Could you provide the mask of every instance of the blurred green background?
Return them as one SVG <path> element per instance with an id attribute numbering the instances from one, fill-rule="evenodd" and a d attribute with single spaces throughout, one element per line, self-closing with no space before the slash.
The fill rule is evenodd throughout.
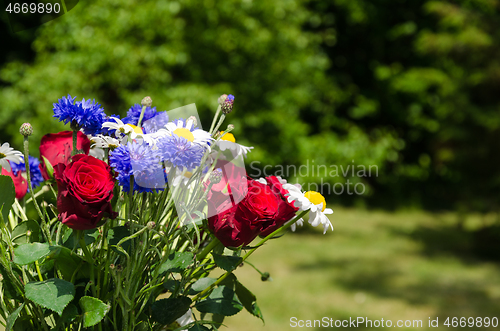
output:
<path id="1" fill-rule="evenodd" d="M 313 183 L 340 212 L 331 217 L 336 228 L 333 238 L 313 232 L 289 237 L 289 244 L 273 242 L 261 250 L 262 268 L 275 268 L 273 252 L 291 260 L 281 281 L 290 277 L 300 282 L 280 291 L 301 294 L 287 299 L 309 302 L 322 293 L 321 309 L 305 312 L 355 317 L 361 306 L 369 307 L 368 316 L 401 316 L 469 313 L 476 316 L 500 310 L 500 288 L 488 285 L 500 279 L 498 266 L 500 243 L 500 2 L 496 0 L 429 1 L 425 0 L 352 0 L 306 1 L 206 0 L 148 1 L 114 0 L 106 1 L 82 1 L 68 13 L 37 28 L 13 34 L 2 11 L 0 66 L 0 142 L 8 141 L 19 150 L 23 138 L 17 133 L 21 123 L 29 121 L 35 126 L 34 142 L 38 142 L 43 134 L 64 129 L 52 116 L 52 104 L 67 94 L 100 102 L 107 113 L 124 115 L 130 106 L 149 94 L 158 110 L 168 110 L 195 102 L 204 126 L 209 126 L 220 93 L 235 94 L 235 107 L 223 126 L 234 123 L 237 142 L 255 148 L 247 157 L 248 174 L 274 173 L 302 183 Z M 363 195 L 333 192 L 333 188 L 347 187 L 347 183 L 362 183 L 365 191 Z M 270 297 L 263 313 L 280 298 L 280 293 L 266 292 L 277 284 L 254 285 Z M 357 172 L 362 167 L 376 166 L 377 175 L 365 176 Z M 294 305 L 281 310 L 283 316 L 304 308 Z M 339 168 L 356 165 L 356 173 L 343 174 Z M 288 316 L 267 329 L 279 330 Z M 244 319 L 236 329 L 251 325 Z M 396 214 L 375 210 L 399 210 Z M 314 282 L 313 272 L 322 281 Z M 330 170 L 339 167 L 337 176 Z"/>

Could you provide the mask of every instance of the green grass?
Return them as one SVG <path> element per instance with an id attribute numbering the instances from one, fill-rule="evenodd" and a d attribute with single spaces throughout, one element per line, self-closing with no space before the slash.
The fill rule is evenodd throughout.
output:
<path id="1" fill-rule="evenodd" d="M 456 214 L 433 214 L 415 211 L 394 213 L 374 211 L 361 211 L 336 207 L 332 216 L 335 232 L 324 235 L 316 231 L 306 231 L 299 234 L 288 234 L 281 238 L 270 242 L 259 250 L 248 260 L 262 270 L 270 272 L 273 282 L 262 282 L 258 273 L 248 265 L 240 268 L 236 272 L 239 280 L 257 295 L 259 305 L 266 321 L 264 326 L 260 320 L 244 311 L 224 321 L 230 330 L 295 330 L 300 329 L 319 330 L 325 328 L 291 328 L 290 323 L 291 316 L 304 321 L 324 318 L 343 319 L 362 317 L 374 320 L 389 319 L 395 324 L 399 320 L 423 320 L 423 328 L 402 328 L 406 330 L 427 330 L 429 318 L 439 318 L 440 329 L 450 329 L 442 325 L 447 317 L 500 317 L 500 267 L 498 263 L 480 259 L 475 253 L 477 244 L 471 243 L 472 231 L 496 221 L 493 217 L 469 216 L 464 224 L 462 230 L 458 230 Z M 500 256 L 499 249 L 493 255 Z"/>

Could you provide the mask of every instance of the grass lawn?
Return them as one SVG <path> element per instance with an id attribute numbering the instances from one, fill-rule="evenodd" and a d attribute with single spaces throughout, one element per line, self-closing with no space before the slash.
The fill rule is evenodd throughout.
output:
<path id="1" fill-rule="evenodd" d="M 406 330 L 451 329 L 443 325 L 447 317 L 500 317 L 500 266 L 498 262 L 500 249 L 490 253 L 490 259 L 485 259 L 475 254 L 481 247 L 471 241 L 471 234 L 481 226 L 490 225 L 497 220 L 493 217 L 473 215 L 467 218 L 460 231 L 457 227 L 457 218 L 455 214 L 435 214 L 413 211 L 392 213 L 388 212 L 347 209 L 336 207 L 332 216 L 335 232 L 324 235 L 319 231 L 306 231 L 296 234 L 289 234 L 261 248 L 248 260 L 262 270 L 270 272 L 273 282 L 262 282 L 258 273 L 248 265 L 238 269 L 236 273 L 241 282 L 256 294 L 265 319 L 265 324 L 245 311 L 226 319 L 225 324 L 231 330 L 270 330 L 325 329 L 320 327 L 302 328 L 290 326 L 290 318 L 295 316 L 299 320 L 312 320 L 327 317 L 334 320 L 362 317 L 374 320 L 391 320 L 394 328 L 398 320 L 422 320 L 423 327 L 402 327 Z M 439 318 L 439 328 L 428 328 L 429 319 Z M 480 328 L 466 327 L 471 330 Z M 496 255 L 497 261 L 492 260 Z"/>

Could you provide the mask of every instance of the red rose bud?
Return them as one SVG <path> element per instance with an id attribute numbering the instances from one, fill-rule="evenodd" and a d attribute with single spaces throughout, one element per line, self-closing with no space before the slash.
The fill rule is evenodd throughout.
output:
<path id="1" fill-rule="evenodd" d="M 21 199 L 26 195 L 28 188 L 28 184 L 27 179 L 22 176 L 22 172 L 18 170 L 17 176 L 14 176 L 13 172 L 12 171 L 8 171 L 4 168 L 2 168 L 1 175 L 5 175 L 11 177 L 14 183 L 15 189 L 15 194 L 16 198 L 20 200 Z"/>
<path id="2" fill-rule="evenodd" d="M 72 131 L 65 131 L 54 134 L 48 134 L 42 137 L 40 148 L 41 161 L 39 167 L 45 180 L 49 180 L 50 178 L 44 159 L 45 158 L 54 167 L 59 163 L 66 165 L 68 164 L 71 157 L 71 153 L 73 149 L 73 144 Z M 77 136 L 77 150 L 83 150 L 86 155 L 88 155 L 90 147 L 90 141 L 84 133 L 78 131 Z"/>
<path id="3" fill-rule="evenodd" d="M 59 221 L 71 228 L 77 230 L 94 229 L 102 219 L 106 217 L 114 219 L 118 214 L 112 210 L 111 201 L 113 197 L 113 191 L 115 180 L 111 172 L 111 168 L 104 162 L 91 156 L 79 154 L 72 157 L 72 162 L 68 164 L 60 163 L 54 166 L 54 176 L 57 182 L 58 188 L 57 204 Z"/>

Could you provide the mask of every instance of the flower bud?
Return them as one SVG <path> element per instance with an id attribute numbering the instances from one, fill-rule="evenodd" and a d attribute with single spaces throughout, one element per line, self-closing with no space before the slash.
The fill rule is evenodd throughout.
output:
<path id="1" fill-rule="evenodd" d="M 151 221 L 147 223 L 147 228 L 150 229 L 150 230 L 155 228 L 156 224 L 154 221 Z"/>
<path id="2" fill-rule="evenodd" d="M 226 94 L 222 94 L 218 99 L 218 103 L 222 106 L 226 99 L 227 99 L 228 95 Z"/>
<path id="3" fill-rule="evenodd" d="M 232 112 L 233 108 L 234 100 L 234 96 L 229 94 L 221 106 L 221 108 L 224 114 L 228 114 Z"/>
<path id="4" fill-rule="evenodd" d="M 234 125 L 230 124 L 226 127 L 228 128 L 224 131 L 227 133 L 228 133 L 235 129 Z"/>
<path id="5" fill-rule="evenodd" d="M 20 130 L 19 130 L 22 135 L 26 137 L 32 135 L 33 131 L 32 125 L 29 123 L 24 123 L 20 126 Z"/>
<path id="6" fill-rule="evenodd" d="M 261 274 L 261 280 L 264 281 L 270 280 L 270 276 L 269 272 L 265 272 Z"/>
<path id="7" fill-rule="evenodd" d="M 109 268 L 112 270 L 116 269 L 115 268 L 115 266 L 113 263 L 109 265 Z"/>
<path id="8" fill-rule="evenodd" d="M 215 168 L 211 174 L 210 174 L 209 178 L 211 183 L 216 184 L 217 184 L 221 181 L 222 177 L 223 174 L 221 169 L 219 168 Z"/>
<path id="9" fill-rule="evenodd" d="M 152 100 L 150 96 L 147 96 L 142 99 L 141 104 L 142 106 L 151 107 L 152 103 Z"/>

